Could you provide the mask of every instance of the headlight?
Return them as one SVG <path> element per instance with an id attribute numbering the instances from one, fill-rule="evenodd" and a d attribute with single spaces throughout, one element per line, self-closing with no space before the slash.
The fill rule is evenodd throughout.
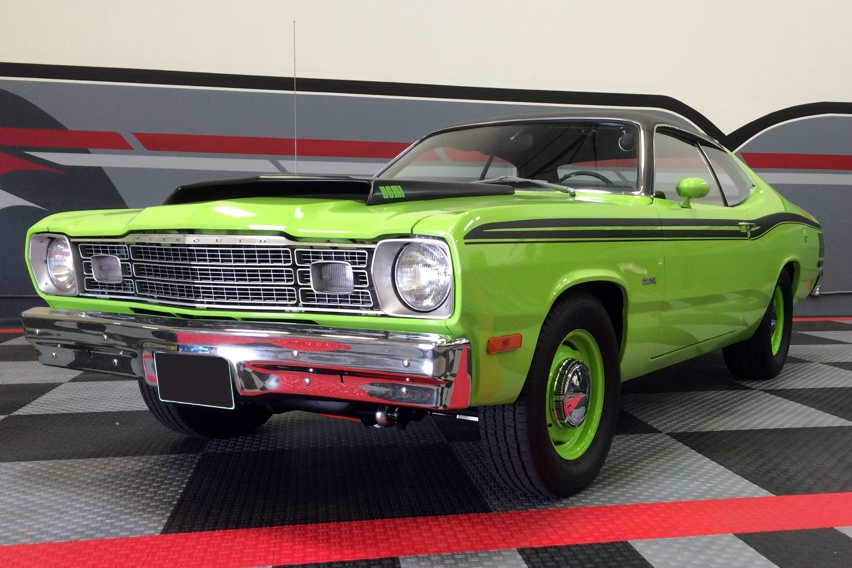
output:
<path id="1" fill-rule="evenodd" d="M 61 290 L 67 292 L 71 291 L 75 285 L 75 279 L 73 259 L 70 247 L 67 241 L 57 239 L 52 241 L 47 250 L 47 267 L 48 275 L 55 286 Z"/>
<path id="2" fill-rule="evenodd" d="M 405 246 L 398 255 L 394 269 L 395 286 L 400 298 L 409 308 L 421 312 L 431 311 L 442 305 L 450 292 L 452 285 L 452 273 L 449 259 L 445 251 L 438 246 L 421 243 L 413 243 Z"/>
<path id="3" fill-rule="evenodd" d="M 39 289 L 47 294 L 66 295 L 77 295 L 77 279 L 74 258 L 71 245 L 65 235 L 45 234 L 36 234 L 31 237 L 29 244 L 29 262 L 36 283 Z"/>

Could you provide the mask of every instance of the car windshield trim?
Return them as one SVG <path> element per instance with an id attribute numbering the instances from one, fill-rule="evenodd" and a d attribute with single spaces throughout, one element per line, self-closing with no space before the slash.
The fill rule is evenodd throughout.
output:
<path id="1" fill-rule="evenodd" d="M 572 117 L 565 118 L 504 120 L 452 127 L 440 130 L 423 137 L 392 161 L 376 175 L 376 179 L 469 182 L 514 178 L 540 181 L 527 183 L 555 191 L 583 188 L 609 193 L 642 194 L 645 186 L 645 133 L 639 123 L 629 119 L 606 117 Z M 566 175 L 579 176 L 568 185 L 562 182 Z M 619 143 L 623 139 L 630 139 L 626 147 Z"/>

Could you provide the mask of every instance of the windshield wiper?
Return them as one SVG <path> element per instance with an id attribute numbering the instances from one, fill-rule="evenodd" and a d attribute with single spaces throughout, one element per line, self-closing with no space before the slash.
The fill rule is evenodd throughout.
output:
<path id="1" fill-rule="evenodd" d="M 505 175 L 503 176 L 481 180 L 477 180 L 478 183 L 507 183 L 514 184 L 527 183 L 569 194 L 571 197 L 575 197 L 576 191 L 574 188 L 560 184 L 538 179 L 523 178 Z"/>

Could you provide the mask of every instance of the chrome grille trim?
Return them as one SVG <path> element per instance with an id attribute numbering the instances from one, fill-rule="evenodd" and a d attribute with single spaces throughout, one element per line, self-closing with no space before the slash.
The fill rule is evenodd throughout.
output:
<path id="1" fill-rule="evenodd" d="M 381 313 L 369 268 L 375 245 L 294 242 L 285 238 L 231 235 L 167 235 L 135 234 L 116 239 L 82 238 L 71 239 L 83 263 L 83 296 L 140 302 L 159 305 L 231 310 L 245 310 L 362 313 Z M 311 285 L 311 263 L 319 261 L 348 262 L 352 263 L 355 289 L 351 294 L 328 294 L 316 292 Z M 93 278 L 91 256 L 109 253 L 122 259 L 123 282 L 116 284 L 97 283 Z"/>
<path id="2" fill-rule="evenodd" d="M 324 261 L 348 262 L 354 268 L 363 268 L 368 266 L 368 252 L 361 250 L 316 249 L 300 249 L 295 249 L 296 261 L 297 266 L 309 266 L 315 262 Z"/>
<path id="3" fill-rule="evenodd" d="M 126 280 L 118 284 L 98 282 L 93 278 L 88 276 L 84 278 L 84 289 L 88 292 L 93 292 L 100 296 L 117 292 L 120 293 L 134 293 L 134 288 L 133 281 Z"/>
<path id="4" fill-rule="evenodd" d="M 289 249 L 281 247 L 262 247 L 250 245 L 210 246 L 203 245 L 191 246 L 157 245 L 130 245 L 131 258 L 136 261 L 165 262 L 187 264 L 214 265 L 265 266 L 289 266 L 292 262 L 292 254 Z"/>
<path id="5" fill-rule="evenodd" d="M 341 295 L 321 293 L 308 289 L 303 289 L 299 290 L 300 304 L 308 306 L 351 306 L 363 308 L 369 308 L 373 306 L 373 301 L 369 292 L 358 290 L 350 294 L 345 294 Z"/>
<path id="6" fill-rule="evenodd" d="M 147 280 L 136 280 L 136 291 L 138 295 L 156 299 L 163 298 L 177 300 L 188 300 L 203 303 L 248 305 L 255 303 L 294 304 L 296 300 L 296 294 L 295 289 L 288 287 L 256 286 L 236 286 L 187 284 L 151 281 Z"/>
<path id="7" fill-rule="evenodd" d="M 133 273 L 134 277 L 155 280 L 163 280 L 194 283 L 215 284 L 223 284 L 246 283 L 292 285 L 294 281 L 293 269 L 289 268 L 267 267 L 215 267 L 188 265 L 176 265 L 134 262 Z"/>
<path id="8" fill-rule="evenodd" d="M 79 251 L 82 258 L 89 259 L 93 256 L 98 255 L 111 255 L 123 260 L 128 259 L 128 247 L 123 244 L 96 243 L 79 244 Z"/>

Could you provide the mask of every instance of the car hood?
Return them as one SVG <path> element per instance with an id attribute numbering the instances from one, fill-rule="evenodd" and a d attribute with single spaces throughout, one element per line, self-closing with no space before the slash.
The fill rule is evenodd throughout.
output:
<path id="1" fill-rule="evenodd" d="M 485 222 L 520 218 L 623 216 L 623 205 L 648 200 L 637 196 L 615 195 L 578 195 L 575 199 L 559 192 L 520 191 L 502 195 L 485 195 L 393 202 L 369 206 L 362 199 L 346 199 L 339 197 L 246 197 L 160 206 L 131 210 L 101 210 L 59 213 L 46 218 L 32 228 L 30 232 L 54 232 L 76 237 L 115 237 L 137 232 L 167 232 L 243 233 L 284 234 L 299 239 L 322 240 L 371 240 L 419 233 L 459 237 L 472 228 Z"/>

